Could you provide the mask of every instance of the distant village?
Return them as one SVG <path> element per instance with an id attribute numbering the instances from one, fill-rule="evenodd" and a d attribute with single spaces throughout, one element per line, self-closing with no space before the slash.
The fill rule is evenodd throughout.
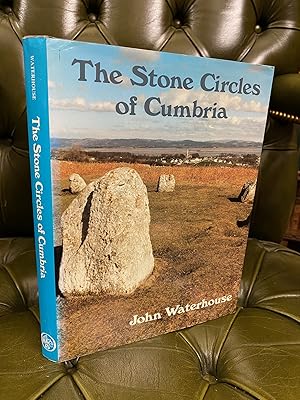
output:
<path id="1" fill-rule="evenodd" d="M 219 165 L 234 166 L 251 167 L 259 165 L 259 156 L 252 154 L 247 154 L 243 155 L 239 154 L 232 154 L 222 153 L 218 155 L 211 155 L 201 156 L 197 153 L 191 154 L 188 149 L 185 155 L 175 156 L 163 156 L 158 158 L 157 157 L 155 161 L 164 165 L 181 165 L 185 164 L 192 165 Z"/>
<path id="2" fill-rule="evenodd" d="M 260 158 L 257 154 L 251 153 L 252 154 L 231 153 L 229 148 L 227 154 L 226 149 L 218 154 L 211 154 L 201 155 L 197 152 L 186 149 L 180 154 L 171 154 L 163 153 L 159 155 L 147 154 L 138 154 L 128 151 L 111 151 L 107 148 L 105 151 L 96 149 L 88 150 L 77 147 L 73 147 L 68 149 L 53 149 L 51 155 L 53 159 L 64 161 L 83 162 L 114 162 L 135 163 L 146 164 L 156 166 L 178 166 L 183 165 L 206 166 L 219 165 L 217 166 L 246 167 L 257 167 L 259 164 Z"/>

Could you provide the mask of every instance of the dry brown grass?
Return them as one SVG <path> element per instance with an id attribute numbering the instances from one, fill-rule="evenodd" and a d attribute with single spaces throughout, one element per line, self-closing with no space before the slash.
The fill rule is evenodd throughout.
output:
<path id="1" fill-rule="evenodd" d="M 143 165 L 131 164 L 140 174 L 148 188 L 151 218 L 150 233 L 155 260 L 155 271 L 142 287 L 136 290 L 132 295 L 115 298 L 104 296 L 76 297 L 58 300 L 63 318 L 60 325 L 62 342 L 61 355 L 64 359 L 137 340 L 198 323 L 234 311 L 236 301 L 168 318 L 164 317 L 160 320 L 130 327 L 129 321 L 134 314 L 142 315 L 146 313 L 164 312 L 164 307 L 196 303 L 202 299 L 210 299 L 230 293 L 236 299 L 238 291 L 247 236 L 247 228 L 237 228 L 236 221 L 247 217 L 251 206 L 237 202 L 231 202 L 228 198 L 237 196 L 244 182 L 254 180 L 257 172 L 249 168 L 193 167 L 188 166 L 172 167 L 150 167 Z M 89 181 L 101 176 L 107 171 L 122 165 L 119 164 L 98 164 L 59 162 L 55 161 L 55 197 L 60 206 L 56 209 L 59 215 L 75 196 L 60 191 L 67 186 L 67 179 L 70 174 L 76 172 Z M 158 177 L 163 173 L 174 173 L 176 180 L 176 189 L 174 193 L 157 193 L 155 189 Z"/>
<path id="2" fill-rule="evenodd" d="M 67 180 L 72 173 L 78 173 L 88 181 L 102 176 L 112 169 L 123 166 L 132 167 L 140 174 L 145 184 L 156 184 L 158 177 L 162 174 L 174 174 L 177 184 L 182 184 L 197 185 L 201 184 L 222 185 L 230 183 L 234 186 L 241 186 L 246 181 L 255 179 L 257 172 L 256 168 L 234 167 L 221 167 L 217 166 L 205 167 L 184 165 L 184 166 L 150 166 L 142 164 L 112 163 L 87 163 L 60 161 L 52 161 L 54 174 L 55 179 L 62 180 Z"/>

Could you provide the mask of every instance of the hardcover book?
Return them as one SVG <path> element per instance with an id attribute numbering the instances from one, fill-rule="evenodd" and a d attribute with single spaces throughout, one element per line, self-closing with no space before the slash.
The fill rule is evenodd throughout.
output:
<path id="1" fill-rule="evenodd" d="M 39 291 L 42 352 L 50 360 L 63 361 L 100 350 L 118 346 L 191 326 L 235 312 L 247 242 L 249 221 L 253 201 L 273 75 L 273 67 L 222 60 L 42 37 L 25 37 L 24 42 L 24 55 L 36 255 Z"/>

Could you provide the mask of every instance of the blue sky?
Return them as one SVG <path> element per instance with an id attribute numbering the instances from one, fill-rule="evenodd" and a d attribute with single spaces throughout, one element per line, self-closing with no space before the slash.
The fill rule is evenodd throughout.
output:
<path id="1" fill-rule="evenodd" d="M 262 141 L 273 72 L 272 68 L 228 61 L 125 48 L 103 45 L 84 44 L 75 41 L 49 40 L 48 55 L 48 68 L 50 116 L 50 128 L 52 137 L 87 138 L 137 138 L 179 140 L 189 139 L 194 140 L 247 140 Z M 150 116 L 144 111 L 144 101 L 151 96 L 159 97 L 162 104 L 177 104 L 191 106 L 196 99 L 198 105 L 202 107 L 217 105 L 226 109 L 227 119 L 210 118 L 206 119 L 201 118 Z M 133 73 L 132 68 L 137 65 L 144 66 L 148 73 L 154 69 L 157 75 L 178 76 L 182 79 L 189 77 L 193 79 L 193 90 L 175 89 L 145 86 L 133 86 L 130 79 L 141 81 Z M 258 96 L 204 91 L 199 84 L 200 79 L 206 72 L 220 76 L 220 81 L 239 81 L 242 77 L 245 83 L 261 85 L 261 92 Z M 98 63 L 109 73 L 116 69 L 122 73 L 122 82 L 118 85 L 112 83 L 94 82 L 96 69 L 86 65 L 86 82 L 79 81 L 79 64 L 71 65 L 74 58 L 92 60 L 93 64 Z M 131 96 L 136 96 L 138 100 L 134 115 L 119 115 L 116 111 L 116 104 L 121 101 L 128 102 Z M 151 105 L 152 111 L 160 111 L 155 100 Z M 208 84 L 213 85 L 211 77 Z"/>

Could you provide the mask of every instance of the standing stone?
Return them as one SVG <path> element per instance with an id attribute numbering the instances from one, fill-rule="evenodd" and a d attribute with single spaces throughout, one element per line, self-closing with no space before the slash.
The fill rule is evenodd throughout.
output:
<path id="1" fill-rule="evenodd" d="M 175 189 L 175 179 L 174 175 L 170 174 L 164 174 L 159 177 L 159 179 L 157 189 L 158 192 L 173 192 Z"/>
<path id="2" fill-rule="evenodd" d="M 61 220 L 63 243 L 63 251 L 59 277 L 59 287 L 64 296 L 82 294 L 97 294 L 104 293 L 112 295 L 122 295 L 131 293 L 153 272 L 154 261 L 149 231 L 150 221 L 150 215 L 147 189 L 139 175 L 135 170 L 123 167 L 112 170 L 101 178 L 89 184 L 73 201 L 63 214 Z"/>
<path id="3" fill-rule="evenodd" d="M 82 177 L 78 174 L 76 173 L 74 173 L 70 175 L 69 180 L 69 189 L 72 194 L 76 194 L 80 192 L 86 187 L 86 183 Z"/>
<path id="4" fill-rule="evenodd" d="M 253 203 L 255 195 L 256 189 L 256 185 L 257 181 L 255 179 L 255 182 L 246 182 L 243 186 L 241 191 L 239 195 L 239 200 L 242 202 L 249 203 Z"/>

